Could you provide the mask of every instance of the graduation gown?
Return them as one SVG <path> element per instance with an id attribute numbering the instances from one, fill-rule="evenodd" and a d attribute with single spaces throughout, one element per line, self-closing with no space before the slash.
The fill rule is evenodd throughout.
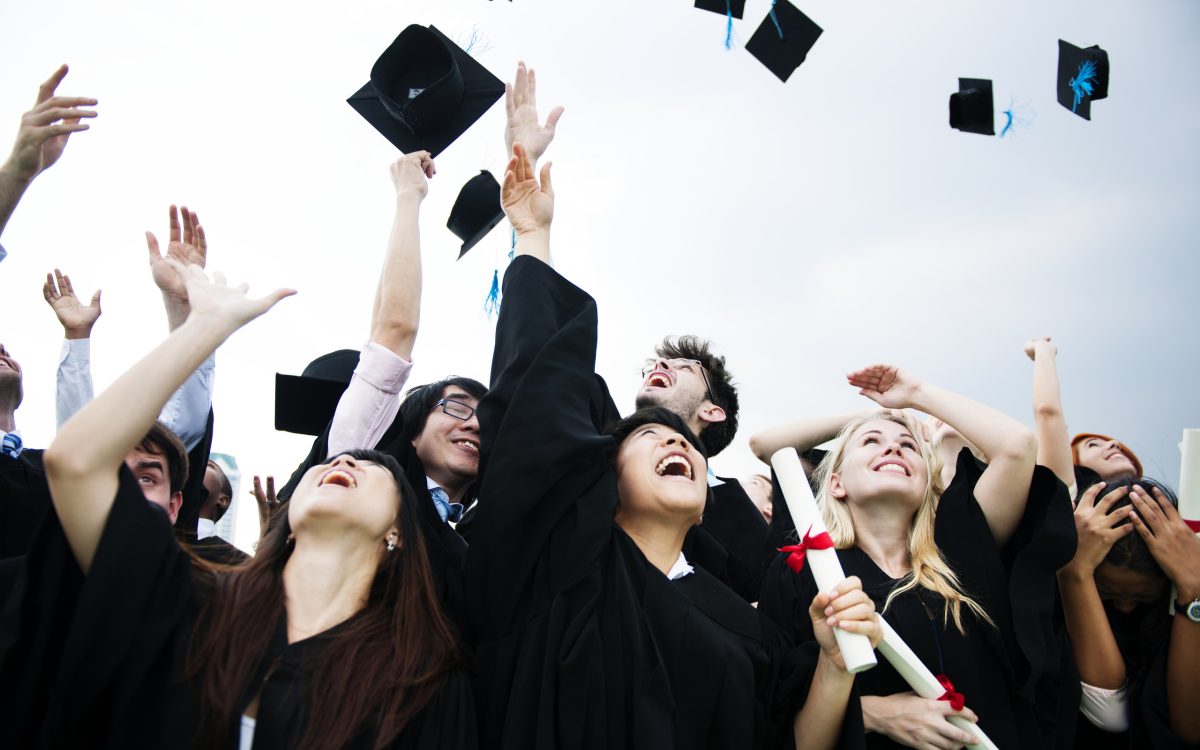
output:
<path id="1" fill-rule="evenodd" d="M 224 539 L 217 536 L 210 536 L 187 544 L 198 557 L 209 562 L 220 565 L 239 565 L 249 561 L 252 557 Z"/>
<path id="2" fill-rule="evenodd" d="M 25 449 L 15 459 L 5 454 L 0 454 L 0 559 L 11 558 L 24 555 L 42 518 L 51 506 L 50 496 L 42 461 L 42 451 L 38 449 Z"/>
<path id="3" fill-rule="evenodd" d="M 199 681 L 186 679 L 186 658 L 207 590 L 199 576 L 214 574 L 197 568 L 175 538 L 165 513 L 147 501 L 132 474 L 122 465 L 119 488 L 88 576 L 80 572 L 55 513 L 47 513 L 17 584 L 0 617 L 0 721 L 8 747 L 192 748 L 201 732 Z M 253 686 L 262 688 L 254 748 L 293 748 L 302 734 L 310 696 L 304 657 L 318 649 L 337 629 L 288 645 L 285 620 L 281 617 L 273 645 L 264 655 Z M 445 689 L 405 730 L 395 747 L 472 748 L 474 715 L 466 676 L 458 671 L 450 675 Z M 368 729 L 350 746 L 371 748 L 371 733 Z M 228 746 L 235 749 L 238 727 L 231 726 Z M 255 691 L 249 688 L 242 704 L 247 706 Z"/>
<path id="4" fill-rule="evenodd" d="M 1000 748 L 1059 748 L 1071 745 L 1072 712 L 1078 707 L 1079 688 L 1070 665 L 1069 646 L 1055 623 L 1057 569 L 1072 559 L 1076 544 L 1074 524 L 1065 486 L 1043 467 L 1035 469 L 1024 517 L 1006 547 L 997 546 L 973 492 L 983 468 L 966 449 L 959 456 L 955 478 L 940 500 L 935 521 L 935 541 L 965 590 L 988 612 L 996 627 L 979 620 L 964 606 L 961 613 L 966 634 L 960 633 L 952 621 L 942 624 L 943 598 L 922 588 L 897 597 L 883 616 L 933 673 L 946 675 L 980 718 L 980 726 Z M 808 565 L 797 575 L 786 566 L 786 556 L 779 553 L 768 571 L 759 605 L 763 613 L 790 630 L 798 641 L 812 639 L 811 621 L 803 615 L 818 589 Z M 880 611 L 897 581 L 886 575 L 862 549 L 855 547 L 837 551 L 846 576 L 857 575 Z M 889 695 L 912 690 L 891 665 L 881 658 L 877 667 L 856 676 L 856 686 L 861 695 Z M 882 734 L 873 733 L 864 737 L 867 749 L 903 747 Z"/>
<path id="5" fill-rule="evenodd" d="M 600 432 L 612 407 L 605 385 L 594 373 L 597 319 L 595 301 L 539 260 L 520 256 L 507 270 L 493 362 L 492 389 L 479 405 L 482 445 L 479 497 L 467 563 L 467 615 L 476 654 L 475 685 L 482 744 L 497 748 L 656 748 L 729 748 L 772 747 L 791 730 L 791 718 L 804 699 L 818 653 L 813 644 L 791 652 L 780 631 L 703 569 L 672 582 L 652 565 L 613 519 L 618 497 L 616 477 L 607 455 L 617 447 L 615 439 Z"/>
<path id="6" fill-rule="evenodd" d="M 747 602 L 756 602 L 761 588 L 764 563 L 764 547 L 768 533 L 768 524 L 736 478 L 717 477 L 723 483 L 711 487 L 702 524 L 691 529 L 685 539 L 683 551 L 690 563 L 698 564 L 723 582 Z"/>

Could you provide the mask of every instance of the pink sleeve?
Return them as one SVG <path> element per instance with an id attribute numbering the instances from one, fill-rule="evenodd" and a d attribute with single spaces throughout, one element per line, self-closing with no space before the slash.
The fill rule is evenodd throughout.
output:
<path id="1" fill-rule="evenodd" d="M 361 351 L 360 359 L 349 385 L 339 401 L 331 426 L 328 443 L 328 456 L 346 451 L 361 448 L 374 449 L 397 415 L 400 403 L 399 394 L 408 378 L 413 363 L 374 342 L 368 342 Z"/>

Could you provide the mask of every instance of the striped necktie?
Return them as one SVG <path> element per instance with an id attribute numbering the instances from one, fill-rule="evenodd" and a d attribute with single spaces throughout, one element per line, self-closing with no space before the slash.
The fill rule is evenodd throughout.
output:
<path id="1" fill-rule="evenodd" d="M 463 511 L 463 505 L 459 503 L 454 503 L 450 502 L 448 494 L 445 490 L 439 487 L 432 487 L 429 490 L 439 514 L 443 521 L 458 522 L 461 518 Z"/>
<path id="2" fill-rule="evenodd" d="M 19 435 L 11 432 L 5 434 L 0 441 L 0 452 L 14 459 L 18 458 L 22 450 L 22 441 Z"/>

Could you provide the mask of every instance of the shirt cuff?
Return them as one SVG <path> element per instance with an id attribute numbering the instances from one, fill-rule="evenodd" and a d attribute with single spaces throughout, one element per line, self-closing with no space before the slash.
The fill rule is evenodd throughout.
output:
<path id="1" fill-rule="evenodd" d="M 374 388 L 393 395 L 398 394 L 406 382 L 413 363 L 384 346 L 369 340 L 363 347 L 355 373 L 359 377 Z"/>
<path id="2" fill-rule="evenodd" d="M 59 357 L 59 365 L 66 361 L 68 357 L 80 364 L 86 364 L 90 363 L 90 338 L 76 339 L 68 339 L 64 338 Z"/>

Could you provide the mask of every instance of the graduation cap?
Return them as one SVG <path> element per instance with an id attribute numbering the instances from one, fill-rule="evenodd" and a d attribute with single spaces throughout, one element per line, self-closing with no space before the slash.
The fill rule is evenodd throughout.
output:
<path id="1" fill-rule="evenodd" d="M 746 44 L 745 49 L 756 58 L 782 81 L 786 82 L 795 69 L 804 62 L 809 51 L 823 32 L 821 28 L 787 0 L 772 4 L 771 10 Z"/>
<path id="2" fill-rule="evenodd" d="M 346 101 L 402 152 L 427 150 L 435 157 L 484 114 L 504 94 L 504 83 L 433 26 L 409 25 L 377 59 L 371 71 L 370 80 Z"/>
<path id="3" fill-rule="evenodd" d="M 1090 105 L 1092 101 L 1106 98 L 1109 78 L 1109 65 L 1107 53 L 1098 46 L 1080 48 L 1060 39 L 1057 78 L 1057 97 L 1059 104 L 1085 119 L 1090 120 Z"/>
<path id="4" fill-rule="evenodd" d="M 695 0 L 694 7 L 700 9 L 719 14 L 723 16 L 730 16 L 739 20 L 743 18 L 745 5 L 745 0 Z"/>
<path id="5" fill-rule="evenodd" d="M 949 117 L 951 127 L 961 131 L 986 135 L 995 135 L 992 81 L 988 79 L 959 78 L 959 91 L 950 95 L 949 102 Z"/>
<path id="6" fill-rule="evenodd" d="M 275 429 L 296 433 L 315 436 L 320 436 L 332 418 L 342 394 L 348 386 L 359 359 L 359 351 L 343 349 L 331 352 L 316 358 L 305 367 L 300 377 L 276 373 L 275 402 Z"/>
<path id="7" fill-rule="evenodd" d="M 454 203 L 446 227 L 463 241 L 459 255 L 459 259 L 476 244 L 503 219 L 505 215 L 500 200 L 500 186 L 490 172 L 483 170 L 464 185 Z"/>

